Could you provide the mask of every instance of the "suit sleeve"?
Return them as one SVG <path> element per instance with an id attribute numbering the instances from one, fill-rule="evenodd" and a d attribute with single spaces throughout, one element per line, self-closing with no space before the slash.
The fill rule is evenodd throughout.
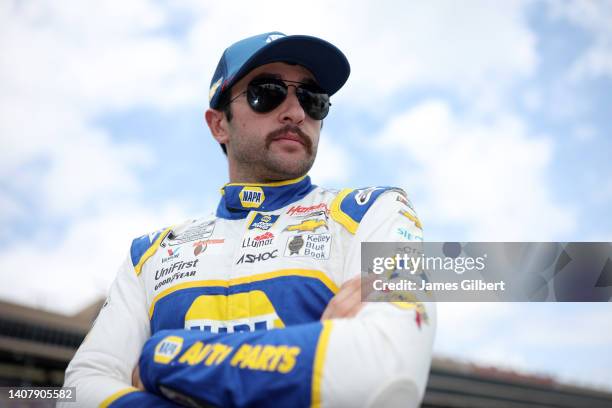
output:
<path id="1" fill-rule="evenodd" d="M 174 406 L 169 401 L 149 393 L 138 391 L 131 386 L 131 373 L 138 360 L 143 344 L 150 335 L 149 323 L 143 289 L 134 270 L 130 256 L 122 265 L 112 286 L 108 297 L 96 321 L 67 368 L 64 387 L 76 387 L 76 403 L 63 403 L 65 407 L 97 407 L 146 406 L 159 407 Z"/>
<path id="2" fill-rule="evenodd" d="M 417 407 L 422 400 L 430 368 L 436 323 L 436 308 L 431 299 L 414 299 L 419 301 L 406 303 L 369 302 L 354 319 L 341 319 L 334 322 L 334 328 L 330 335 L 322 382 L 322 398 L 325 406 Z M 360 221 L 352 243 L 345 259 L 344 279 L 347 280 L 361 273 L 361 242 L 389 242 L 422 241 L 422 225 L 405 193 L 398 189 L 390 189 L 383 192 L 370 207 Z M 346 370 L 347 365 L 358 361 L 359 370 Z"/>
<path id="3" fill-rule="evenodd" d="M 429 370 L 435 323 L 435 310 L 432 304 L 404 308 L 388 304 L 370 304 L 354 319 L 335 319 L 267 331 L 226 334 L 217 334 L 183 330 L 160 331 L 145 344 L 140 361 L 141 378 L 147 389 L 188 406 L 308 406 L 319 407 L 351 406 L 417 406 L 422 399 Z M 420 238 L 420 224 L 413 211 L 407 216 L 399 212 L 403 206 L 396 198 L 397 193 L 382 193 L 362 218 L 351 241 L 346 259 L 344 275 L 346 280 L 360 273 L 360 241 L 396 241 L 394 233 L 400 227 Z"/>

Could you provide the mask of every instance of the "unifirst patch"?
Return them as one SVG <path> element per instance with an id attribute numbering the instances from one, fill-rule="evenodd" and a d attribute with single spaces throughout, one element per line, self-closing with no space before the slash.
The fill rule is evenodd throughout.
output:
<path id="1" fill-rule="evenodd" d="M 241 204 L 244 208 L 259 208 L 263 203 L 265 199 L 265 195 L 263 190 L 261 187 L 251 186 L 246 186 L 239 192 L 239 197 Z"/>

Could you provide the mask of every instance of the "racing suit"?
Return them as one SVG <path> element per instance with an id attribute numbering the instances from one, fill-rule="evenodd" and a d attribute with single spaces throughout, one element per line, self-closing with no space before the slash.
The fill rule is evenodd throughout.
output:
<path id="1" fill-rule="evenodd" d="M 418 307 L 401 307 L 388 303 L 367 303 L 355 318 L 320 321 L 322 313 L 343 282 L 360 274 L 360 243 L 367 241 L 400 241 L 421 239 L 421 226 L 403 190 L 387 187 L 329 190 L 312 185 L 309 177 L 268 184 L 225 184 L 216 214 L 136 238 L 95 323 L 67 369 L 65 386 L 76 386 L 77 402 L 83 406 L 172 406 L 175 402 L 189 406 L 417 406 L 422 399 L 429 370 L 435 326 L 434 303 L 418 303 Z M 131 372 L 138 362 L 146 393 L 131 387 Z"/>

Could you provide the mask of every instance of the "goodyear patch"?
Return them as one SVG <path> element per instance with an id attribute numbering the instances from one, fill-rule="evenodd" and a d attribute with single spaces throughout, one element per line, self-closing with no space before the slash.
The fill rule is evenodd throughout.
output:
<path id="1" fill-rule="evenodd" d="M 265 195 L 263 190 L 261 187 L 253 186 L 245 186 L 239 193 L 239 197 L 241 204 L 244 208 L 258 208 L 262 205 L 265 200 Z"/>
<path id="2" fill-rule="evenodd" d="M 280 215 L 272 215 L 260 213 L 256 213 L 248 228 L 249 230 L 258 229 L 266 231 L 270 229 L 278 219 Z"/>
<path id="3" fill-rule="evenodd" d="M 279 317 L 270 300 L 263 291 L 256 290 L 248 292 L 240 293 L 227 296 L 223 295 L 203 295 L 196 298 L 185 315 L 185 329 L 198 330 L 215 333 L 248 332 L 258 330 L 267 330 L 285 327 L 284 323 Z"/>
<path id="4" fill-rule="evenodd" d="M 183 342 L 183 338 L 176 336 L 166 336 L 163 340 L 159 342 L 155 348 L 154 355 L 154 362 L 162 364 L 167 364 L 171 362 L 180 352 L 182 348 Z"/>

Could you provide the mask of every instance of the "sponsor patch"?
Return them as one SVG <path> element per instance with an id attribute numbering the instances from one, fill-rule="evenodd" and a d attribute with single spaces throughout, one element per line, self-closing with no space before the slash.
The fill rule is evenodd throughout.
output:
<path id="1" fill-rule="evenodd" d="M 270 252 L 264 252 L 257 254 L 243 254 L 235 264 L 250 263 L 255 263 L 261 261 L 265 261 L 271 259 L 276 258 L 278 254 L 278 250 L 276 249 Z"/>
<path id="2" fill-rule="evenodd" d="M 331 234 L 327 233 L 320 234 L 301 234 L 293 236 L 288 239 L 284 255 L 286 257 L 309 257 L 315 259 L 329 259 L 331 246 Z"/>
<path id="3" fill-rule="evenodd" d="M 178 246 L 180 247 L 172 248 L 167 248 L 167 255 L 169 256 L 162 257 L 161 262 L 162 263 L 168 262 L 168 261 L 176 259 L 180 254 L 180 251 L 182 247 Z"/>
<path id="4" fill-rule="evenodd" d="M 378 187 L 369 187 L 371 188 L 361 189 L 357 190 L 357 192 L 355 196 L 355 200 L 357 204 L 361 206 L 366 205 L 369 201 L 373 193 L 378 190 L 384 190 L 384 188 Z"/>
<path id="5" fill-rule="evenodd" d="M 421 302 L 399 301 L 394 301 L 390 303 L 399 308 L 406 310 L 415 310 L 415 322 L 420 330 L 421 329 L 422 323 L 429 324 L 429 317 L 426 310 L 425 306 Z"/>
<path id="6" fill-rule="evenodd" d="M 188 227 L 184 231 L 177 234 L 172 230 L 164 239 L 160 245 L 161 247 L 182 245 L 182 244 L 198 240 L 204 240 L 208 239 L 212 236 L 215 226 L 215 220 L 210 220 L 212 221 L 201 222 Z"/>
<path id="7" fill-rule="evenodd" d="M 166 364 L 170 363 L 180 352 L 183 344 L 183 338 L 176 336 L 167 336 L 157 344 L 155 348 L 154 355 L 154 363 Z"/>
<path id="8" fill-rule="evenodd" d="M 204 252 L 207 249 L 208 245 L 220 244 L 224 243 L 225 239 L 221 238 L 222 239 L 214 239 L 202 240 L 198 241 L 193 244 L 194 250 L 194 255 L 197 256 Z"/>
<path id="9" fill-rule="evenodd" d="M 297 224 L 286 226 L 285 231 L 311 232 L 315 232 L 318 230 L 323 229 L 328 230 L 327 220 L 322 219 L 307 219 Z"/>
<path id="10" fill-rule="evenodd" d="M 423 238 L 420 236 L 412 234 L 412 233 L 405 228 L 399 227 L 396 232 L 399 235 L 405 239 L 409 241 L 423 241 Z"/>
<path id="11" fill-rule="evenodd" d="M 155 279 L 156 283 L 154 289 L 157 290 L 171 283 L 180 281 L 180 280 L 193 277 L 197 274 L 195 269 L 200 259 L 196 259 L 188 262 L 182 261 L 178 261 L 167 267 L 162 267 L 155 272 Z"/>
<path id="12" fill-rule="evenodd" d="M 321 203 L 311 206 L 300 206 L 302 205 L 293 206 L 287 211 L 287 215 L 292 216 L 301 216 L 322 215 L 319 213 L 323 212 L 326 215 L 330 213 L 326 203 Z"/>
<path id="13" fill-rule="evenodd" d="M 406 198 L 401 195 L 397 195 L 395 200 L 401 203 L 409 208 L 413 211 L 414 211 L 414 209 L 410 201 Z"/>
<path id="14" fill-rule="evenodd" d="M 264 191 L 261 187 L 251 186 L 246 186 L 239 192 L 239 198 L 242 206 L 246 208 L 259 208 L 265 199 Z"/>
<path id="15" fill-rule="evenodd" d="M 268 214 L 256 213 L 248 228 L 250 230 L 254 229 L 258 229 L 266 231 L 270 229 L 278 219 L 280 215 L 270 215 Z"/>
<path id="16" fill-rule="evenodd" d="M 249 248 L 247 247 L 257 248 L 271 244 L 273 241 L 275 235 L 268 231 L 263 234 L 257 236 L 253 238 L 249 237 L 243 239 L 242 244 L 242 248 Z"/>
<path id="17" fill-rule="evenodd" d="M 255 290 L 249 292 L 227 295 L 202 295 L 195 299 L 185 316 L 185 329 L 205 331 L 215 333 L 226 333 L 273 329 L 286 327 L 276 312 L 271 302 L 263 291 Z"/>

